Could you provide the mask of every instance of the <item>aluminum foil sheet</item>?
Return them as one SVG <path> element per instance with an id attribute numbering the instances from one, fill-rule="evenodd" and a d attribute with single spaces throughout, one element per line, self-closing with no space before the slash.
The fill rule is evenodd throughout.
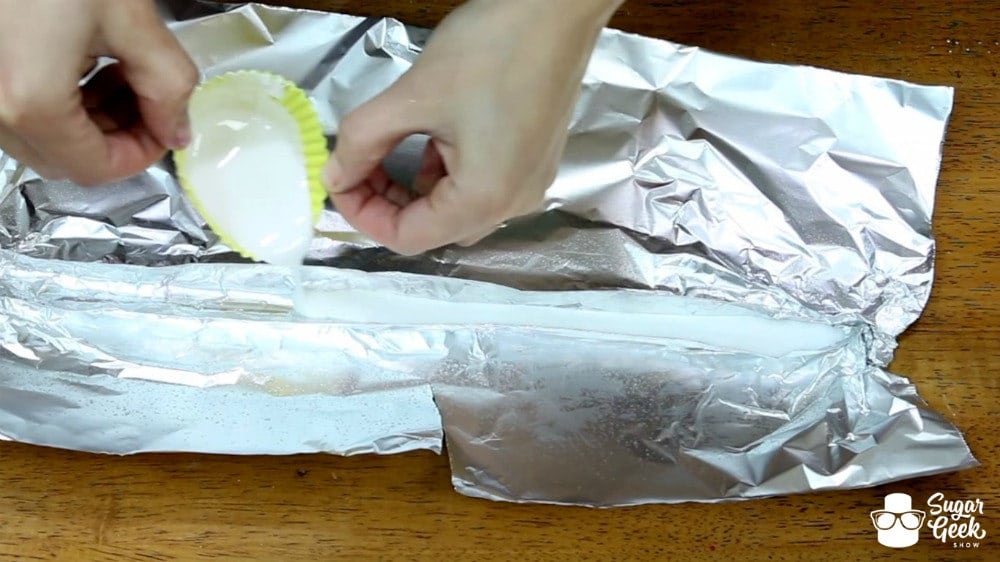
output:
<path id="1" fill-rule="evenodd" d="M 563 165 L 544 212 L 512 222 L 474 248 L 448 248 L 411 258 L 397 257 L 353 230 L 333 209 L 326 210 L 304 272 L 244 262 L 222 245 L 180 193 L 168 161 L 126 182 L 90 189 L 40 179 L 3 155 L 0 165 L 0 434 L 5 439 L 97 452 L 191 451 L 239 454 L 390 453 L 447 447 L 458 492 L 496 500 L 611 506 L 657 502 L 714 501 L 857 487 L 976 466 L 960 430 L 926 407 L 909 381 L 886 370 L 898 337 L 922 313 L 932 285 L 934 248 L 931 225 L 941 146 L 953 100 L 952 89 L 728 57 L 695 48 L 609 30 L 603 34 L 587 74 Z M 393 83 L 418 56 L 429 32 L 394 21 L 269 7 L 162 2 L 163 13 L 207 76 L 245 67 L 279 72 L 308 89 L 332 140 L 342 116 Z M 393 175 L 412 176 L 424 139 L 409 139 L 389 161 Z"/>

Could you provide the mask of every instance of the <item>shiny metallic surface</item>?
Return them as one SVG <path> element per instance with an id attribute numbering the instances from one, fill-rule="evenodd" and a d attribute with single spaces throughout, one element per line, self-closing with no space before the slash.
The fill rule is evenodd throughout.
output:
<path id="1" fill-rule="evenodd" d="M 332 209 L 325 212 L 304 272 L 246 263 L 220 244 L 181 193 L 167 162 L 123 183 L 90 189 L 42 180 L 3 155 L 0 167 L 0 438 L 98 452 L 191 451 L 238 454 L 389 453 L 448 447 L 457 491 L 494 500 L 610 506 L 655 502 L 714 501 L 863 486 L 976 466 L 960 430 L 926 407 L 909 381 L 886 371 L 899 335 L 924 311 L 933 279 L 932 213 L 942 143 L 953 100 L 951 89 L 807 68 L 752 62 L 610 30 L 603 35 L 586 78 L 561 170 L 543 213 L 513 221 L 474 248 L 447 248 L 409 259 L 393 255 L 356 232 Z M 240 68 L 268 69 L 307 85 L 333 142 L 341 117 L 398 79 L 418 55 L 429 33 L 400 23 L 253 5 L 214 6 L 164 1 L 164 13 L 207 76 Z M 390 159 L 391 174 L 410 177 L 423 140 L 413 137 Z"/>

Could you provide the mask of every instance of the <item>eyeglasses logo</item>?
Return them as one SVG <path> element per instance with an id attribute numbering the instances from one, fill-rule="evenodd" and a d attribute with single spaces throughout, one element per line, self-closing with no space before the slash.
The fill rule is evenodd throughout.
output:
<path id="1" fill-rule="evenodd" d="M 919 532 L 926 518 L 926 512 L 912 509 L 912 498 L 906 493 L 894 493 L 886 496 L 884 502 L 884 509 L 872 511 L 870 515 L 873 524 L 878 532 L 878 542 L 885 546 L 893 548 L 905 548 L 916 544 L 919 539 Z"/>

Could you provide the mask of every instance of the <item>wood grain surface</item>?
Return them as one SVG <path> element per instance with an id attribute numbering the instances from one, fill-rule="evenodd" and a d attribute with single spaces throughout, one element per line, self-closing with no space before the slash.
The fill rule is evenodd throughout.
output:
<path id="1" fill-rule="evenodd" d="M 511 505 L 464 498 L 451 490 L 446 458 L 424 453 L 385 458 L 315 456 L 264 458 L 160 455 L 114 458 L 0 443 L 0 560 L 247 560 L 408 559 L 541 560 L 577 559 L 780 560 L 1000 560 L 1000 410 L 996 401 L 1000 381 L 1000 306 L 997 299 L 1000 256 L 1000 107 L 997 96 L 1000 61 L 1000 1 L 711 1 L 662 2 L 631 0 L 619 13 L 612 26 L 754 59 L 809 65 L 957 87 L 956 104 L 946 143 L 934 228 L 939 242 L 937 280 L 927 313 L 902 339 L 893 370 L 911 377 L 931 406 L 963 428 L 982 466 L 968 471 L 898 483 L 875 489 L 797 496 L 722 505 L 657 506 L 610 510 Z M 868 515 L 890 491 L 907 492 L 919 503 L 938 490 L 952 498 L 982 498 L 987 509 L 981 520 L 987 536 L 979 550 L 962 550 L 928 539 L 902 552 L 878 546 Z M 285 4 L 366 15 L 389 15 L 417 25 L 432 26 L 458 1 L 286 0 Z"/>

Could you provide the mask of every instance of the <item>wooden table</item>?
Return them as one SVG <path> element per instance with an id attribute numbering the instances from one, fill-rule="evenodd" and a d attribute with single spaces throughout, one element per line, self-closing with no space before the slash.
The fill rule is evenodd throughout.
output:
<path id="1" fill-rule="evenodd" d="M 612 510 L 509 505 L 465 498 L 451 491 L 447 459 L 426 453 L 387 458 L 310 456 L 287 458 L 237 458 L 179 455 L 112 458 L 0 443 L 0 559 L 129 560 L 208 559 L 318 560 L 339 558 L 440 559 L 451 556 L 480 560 L 623 559 L 738 560 L 747 558 L 849 560 L 1000 559 L 1000 433 L 996 391 L 1000 388 L 1000 308 L 997 297 L 1000 257 L 1000 107 L 997 97 L 1000 50 L 1000 1 L 819 1 L 758 0 L 753 2 L 698 0 L 663 2 L 631 0 L 612 23 L 615 27 L 756 59 L 805 64 L 957 87 L 956 105 L 946 147 L 936 217 L 939 254 L 937 283 L 927 313 L 902 339 L 894 370 L 910 375 L 927 401 L 965 431 L 982 468 L 860 491 L 808 495 L 723 505 L 659 506 Z M 937 490 L 955 498 L 981 498 L 987 507 L 982 522 L 988 535 L 979 551 L 962 551 L 924 537 L 918 545 L 899 553 L 877 545 L 868 515 L 890 491 L 908 492 L 920 503 Z M 433 26 L 457 1 L 287 0 L 287 4 L 368 15 L 391 15 L 418 25 Z"/>

